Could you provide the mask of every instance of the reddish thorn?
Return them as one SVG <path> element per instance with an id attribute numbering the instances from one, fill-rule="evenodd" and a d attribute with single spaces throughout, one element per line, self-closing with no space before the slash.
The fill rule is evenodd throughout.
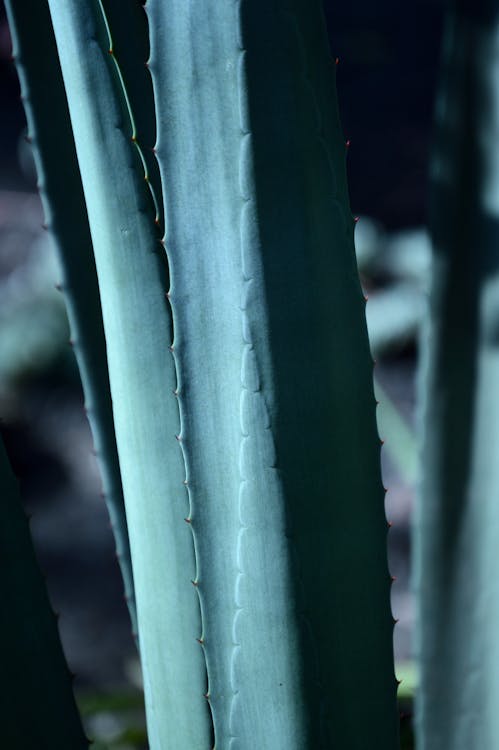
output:
<path id="1" fill-rule="evenodd" d="M 204 695 L 203 693 L 203 697 L 207 700 L 211 699 L 210 698 L 210 694 L 209 693 L 205 693 Z"/>
<path id="2" fill-rule="evenodd" d="M 62 284 L 58 282 L 54 285 L 56 290 L 62 292 Z"/>
<path id="3" fill-rule="evenodd" d="M 360 218 L 359 216 L 355 216 L 353 219 L 355 224 L 357 224 L 359 222 Z"/>
<path id="4" fill-rule="evenodd" d="M 75 346 L 75 341 L 73 339 L 69 339 L 68 343 L 70 347 L 74 348 L 73 347 Z"/>
<path id="5" fill-rule="evenodd" d="M 392 528 L 393 524 L 393 522 L 387 521 L 387 526 L 389 529 Z"/>
<path id="6" fill-rule="evenodd" d="M 178 442 L 182 442 L 182 438 L 181 435 L 175 435 L 175 437 Z"/>
<path id="7" fill-rule="evenodd" d="M 349 138 L 345 143 L 345 145 L 347 149 L 349 148 L 351 144 L 351 140 Z"/>
<path id="8" fill-rule="evenodd" d="M 173 353 L 174 351 L 174 345 L 171 345 L 168 347 L 171 352 Z"/>
<path id="9" fill-rule="evenodd" d="M 198 582 L 197 580 L 193 580 L 191 581 L 194 586 L 196 587 L 198 586 Z"/>
<path id="10" fill-rule="evenodd" d="M 385 443 L 385 442 L 384 440 L 380 438 L 380 443 L 382 447 Z"/>
<path id="11" fill-rule="evenodd" d="M 171 298 L 171 293 L 169 292 L 166 293 L 166 297 L 169 301 Z"/>
<path id="12" fill-rule="evenodd" d="M 204 639 L 202 638 L 196 638 L 197 642 L 201 645 L 204 645 Z"/>
<path id="13" fill-rule="evenodd" d="M 335 64 L 338 65 L 340 61 L 339 57 L 336 57 L 335 60 Z"/>
<path id="14" fill-rule="evenodd" d="M 191 518 L 184 518 L 184 521 L 189 524 L 193 523 L 192 522 Z"/>
<path id="15" fill-rule="evenodd" d="M 133 134 L 131 137 L 131 141 L 135 143 L 137 142 L 137 139 L 135 135 Z"/>
<path id="16" fill-rule="evenodd" d="M 108 52 L 111 56 L 112 55 L 114 54 L 113 50 L 114 49 L 110 48 L 109 47 Z"/>
<path id="17" fill-rule="evenodd" d="M 390 575 L 391 582 L 394 583 L 396 580 L 397 582 L 397 577 L 395 576 Z"/>
<path id="18" fill-rule="evenodd" d="M 179 396 L 179 393 L 177 389 L 175 389 L 172 391 L 174 396 L 177 397 Z"/>
<path id="19" fill-rule="evenodd" d="M 154 222 L 156 226 L 160 226 L 160 222 L 158 218 L 156 217 L 154 221 Z"/>
<path id="20" fill-rule="evenodd" d="M 368 295 L 364 295 L 364 301 L 367 302 L 369 298 L 369 296 Z"/>

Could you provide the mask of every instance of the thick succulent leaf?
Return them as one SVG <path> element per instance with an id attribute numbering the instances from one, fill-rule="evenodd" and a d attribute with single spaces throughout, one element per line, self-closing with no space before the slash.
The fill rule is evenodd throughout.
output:
<path id="1" fill-rule="evenodd" d="M 203 623 L 203 640 L 217 747 L 236 749 L 396 748 L 397 732 L 385 522 L 370 359 L 362 298 L 354 256 L 353 227 L 346 190 L 345 149 L 336 107 L 333 73 L 319 3 L 148 0 L 151 58 L 158 122 L 157 150 L 165 201 L 166 247 L 170 267 L 175 359 L 178 374 L 182 445 L 186 463 Z M 358 707 L 358 682 L 370 684 L 369 698 Z"/>
<path id="2" fill-rule="evenodd" d="M 45 2 L 33 3 L 23 0 L 6 0 L 6 6 L 14 47 L 14 57 L 21 84 L 23 101 L 28 123 L 29 139 L 32 145 L 38 177 L 38 186 L 43 203 L 46 225 L 53 239 L 63 270 L 64 280 L 61 286 L 65 298 L 73 347 L 78 364 L 85 398 L 85 407 L 91 429 L 102 478 L 103 493 L 108 509 L 116 544 L 116 551 L 124 581 L 126 597 L 131 617 L 133 634 L 137 636 L 136 610 L 130 552 L 120 472 L 114 429 L 104 333 L 97 278 L 87 214 L 63 82 L 48 7 Z"/>
<path id="3" fill-rule="evenodd" d="M 427 394 L 424 415 L 423 476 L 415 528 L 415 579 L 418 607 L 417 651 L 420 663 L 420 687 L 417 705 L 418 747 L 422 750 L 462 750 L 495 747 L 499 731 L 498 702 L 499 651 L 496 628 L 499 613 L 499 582 L 496 574 L 499 532 L 498 487 L 499 403 L 497 397 L 499 366 L 499 2 L 458 3 L 448 19 L 443 54 L 443 67 L 436 113 L 436 133 L 432 169 L 432 218 L 433 260 L 429 326 L 423 385 Z"/>
<path id="4" fill-rule="evenodd" d="M 0 580 L 2 591 L 2 605 L 0 609 L 0 662 L 1 666 L 0 715 L 2 744 L 6 748 L 18 748 L 24 750 L 60 750 L 88 748 L 89 743 L 84 733 L 73 695 L 71 676 L 65 661 L 59 636 L 56 617 L 51 608 L 44 580 L 35 556 L 27 519 L 23 510 L 16 480 L 12 472 L 3 442 L 0 438 Z"/>
<path id="5" fill-rule="evenodd" d="M 171 320 L 165 295 L 167 288 L 166 260 L 158 239 L 153 203 L 130 120 L 130 114 L 116 57 L 109 53 L 110 44 L 101 3 L 76 0 L 63 3 L 49 2 L 62 67 L 89 218 L 101 294 L 115 424 L 129 530 L 136 594 L 140 644 L 151 747 L 165 747 L 163 737 L 167 736 L 171 747 L 207 747 L 212 733 L 205 697 L 205 663 L 198 641 L 201 631 L 198 597 L 194 586 L 195 568 L 192 534 L 185 520 L 189 513 L 184 464 L 176 436 L 179 430 L 175 372 L 171 351 Z"/>

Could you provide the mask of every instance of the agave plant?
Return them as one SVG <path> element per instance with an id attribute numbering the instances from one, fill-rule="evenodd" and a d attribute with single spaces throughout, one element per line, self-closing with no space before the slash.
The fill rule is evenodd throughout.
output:
<path id="1" fill-rule="evenodd" d="M 151 748 L 179 750 L 365 748 L 396 749 L 398 734 L 384 500 L 364 300 L 357 272 L 345 170 L 345 144 L 339 121 L 331 59 L 320 3 L 300 0 L 234 1 L 149 0 L 145 10 L 133 0 L 71 0 L 35 4 L 9 0 L 7 7 L 48 225 L 66 269 L 65 291 L 86 400 L 118 542 L 132 617 L 136 618 Z M 359 721 L 358 682 L 370 685 Z M 47 719 L 47 748 L 51 745 L 52 719 Z M 80 746 L 69 733 L 64 747 Z"/>

